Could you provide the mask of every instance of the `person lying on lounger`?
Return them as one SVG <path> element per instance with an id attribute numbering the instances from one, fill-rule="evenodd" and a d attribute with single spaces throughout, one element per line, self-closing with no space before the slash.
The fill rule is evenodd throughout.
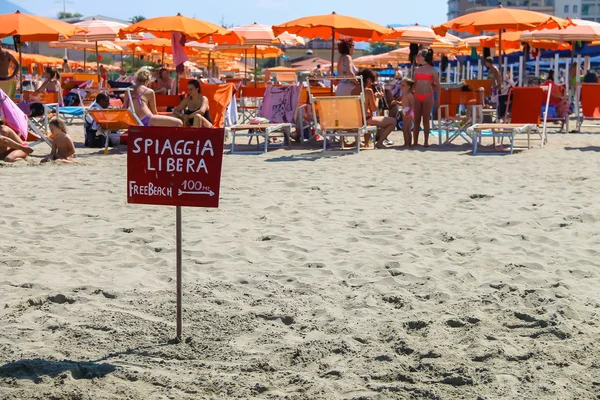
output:
<path id="1" fill-rule="evenodd" d="M 10 162 L 23 161 L 27 159 L 28 155 L 32 153 L 33 151 L 21 138 L 13 129 L 4 124 L 4 120 L 0 119 L 0 159 L 2 159 L 6 162 Z"/>

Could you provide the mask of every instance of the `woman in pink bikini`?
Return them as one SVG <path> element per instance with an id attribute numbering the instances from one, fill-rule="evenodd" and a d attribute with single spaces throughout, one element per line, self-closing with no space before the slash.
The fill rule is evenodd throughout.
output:
<path id="1" fill-rule="evenodd" d="M 155 92 L 146 86 L 150 81 L 152 77 L 151 73 L 146 69 L 141 69 L 136 72 L 135 77 L 136 84 L 131 87 L 131 97 L 133 110 L 144 126 L 166 126 L 181 127 L 183 124 L 180 119 L 168 116 L 159 115 L 156 106 L 156 101 Z M 129 99 L 126 95 L 124 107 L 129 109 Z"/>
<path id="2" fill-rule="evenodd" d="M 416 58 L 418 66 L 415 70 L 414 75 L 414 113 L 413 146 L 418 145 L 418 141 L 421 124 L 421 120 L 423 121 L 424 133 L 424 146 L 428 147 L 431 113 L 434 107 L 434 89 L 437 93 L 437 99 L 440 95 L 440 89 L 439 76 L 433 65 L 433 50 L 429 49 L 420 51 Z"/>

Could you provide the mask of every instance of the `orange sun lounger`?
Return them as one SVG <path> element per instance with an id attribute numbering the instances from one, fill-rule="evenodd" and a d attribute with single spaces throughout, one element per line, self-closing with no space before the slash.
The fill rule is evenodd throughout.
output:
<path id="1" fill-rule="evenodd" d="M 142 124 L 131 111 L 127 109 L 103 109 L 101 110 L 98 109 L 94 110 L 87 110 L 87 113 L 99 124 L 101 128 L 99 131 L 105 131 L 106 137 L 104 154 L 108 154 L 109 134 L 111 132 L 126 131 L 131 126 L 138 126 Z M 118 135 L 121 137 L 126 137 L 127 133 L 123 133 Z"/>

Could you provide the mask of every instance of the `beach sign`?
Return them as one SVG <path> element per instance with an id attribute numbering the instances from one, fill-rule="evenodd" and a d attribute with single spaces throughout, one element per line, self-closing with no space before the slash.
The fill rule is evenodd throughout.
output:
<path id="1" fill-rule="evenodd" d="M 182 314 L 182 219 L 181 206 L 216 208 L 219 204 L 220 183 L 224 144 L 224 129 L 208 129 L 134 126 L 129 128 L 128 137 L 127 180 L 127 203 L 176 206 L 176 283 L 177 287 L 176 334 L 175 343 L 181 342 L 183 321 Z"/>
<path id="2" fill-rule="evenodd" d="M 221 170 L 223 154 L 224 129 L 175 128 L 134 126 L 130 128 L 128 134 L 127 193 L 128 203 L 214 208 L 218 207 Z"/>

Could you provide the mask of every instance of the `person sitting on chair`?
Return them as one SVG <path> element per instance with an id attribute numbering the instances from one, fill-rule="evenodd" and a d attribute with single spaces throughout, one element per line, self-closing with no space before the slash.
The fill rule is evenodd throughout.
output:
<path id="1" fill-rule="evenodd" d="M 198 80 L 193 79 L 188 82 L 188 95 L 173 112 L 174 117 L 181 119 L 183 122 L 184 126 L 189 126 L 207 128 L 213 128 L 212 120 L 209 111 L 209 105 L 207 97 L 201 94 L 201 86 Z"/>
<path id="2" fill-rule="evenodd" d="M 181 120 L 170 116 L 166 116 L 158 115 L 155 92 L 145 85 L 149 84 L 152 75 L 148 69 L 142 68 L 136 72 L 135 77 L 136 83 L 131 88 L 131 96 L 132 104 L 129 104 L 129 97 L 125 96 L 125 108 L 132 106 L 133 110 L 144 126 L 169 126 L 180 127 L 183 125 Z"/>
<path id="3" fill-rule="evenodd" d="M 97 148 L 104 147 L 106 137 L 102 135 L 98 136 L 97 133 L 101 126 L 87 113 L 84 118 L 85 140 L 84 144 L 86 147 Z M 110 105 L 110 97 L 105 93 L 101 92 L 96 97 L 95 101 L 89 108 L 90 110 L 107 109 Z"/>

